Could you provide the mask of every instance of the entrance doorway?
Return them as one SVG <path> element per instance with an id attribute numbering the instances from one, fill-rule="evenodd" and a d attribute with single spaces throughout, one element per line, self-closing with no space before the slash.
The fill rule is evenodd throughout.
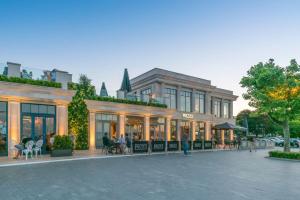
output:
<path id="1" fill-rule="evenodd" d="M 50 138 L 52 134 L 55 134 L 56 127 L 55 118 L 56 120 L 55 110 L 55 106 L 49 105 L 26 104 L 22 104 L 21 109 L 21 141 L 25 138 L 30 138 L 34 141 L 43 140 L 42 153 L 50 152 L 49 151 L 51 146 L 50 142 Z"/>
<path id="2" fill-rule="evenodd" d="M 96 114 L 96 148 L 102 148 L 103 146 L 103 138 L 106 134 L 108 138 L 112 140 L 116 140 L 118 136 L 117 133 L 117 115 L 100 113 L 102 114 Z"/>

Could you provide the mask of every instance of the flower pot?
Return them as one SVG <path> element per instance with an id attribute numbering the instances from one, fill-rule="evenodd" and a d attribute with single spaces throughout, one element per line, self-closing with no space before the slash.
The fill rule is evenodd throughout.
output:
<path id="1" fill-rule="evenodd" d="M 51 153 L 51 157 L 59 157 L 68 156 L 72 156 L 72 149 L 55 149 L 57 150 L 52 150 Z"/>

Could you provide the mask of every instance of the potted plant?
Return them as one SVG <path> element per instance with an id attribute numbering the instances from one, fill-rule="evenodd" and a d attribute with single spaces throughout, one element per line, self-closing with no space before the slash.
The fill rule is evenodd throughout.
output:
<path id="1" fill-rule="evenodd" d="M 58 136 L 55 136 L 53 144 L 51 153 L 51 157 L 69 156 L 73 156 L 72 155 L 73 144 L 72 141 L 70 137 L 66 135 L 60 136 L 61 135 L 56 135 Z"/>

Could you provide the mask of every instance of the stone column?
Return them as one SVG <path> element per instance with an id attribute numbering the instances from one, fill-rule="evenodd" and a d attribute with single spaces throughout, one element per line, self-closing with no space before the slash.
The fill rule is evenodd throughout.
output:
<path id="1" fill-rule="evenodd" d="M 206 92 L 205 95 L 205 114 L 210 115 L 211 113 L 211 93 L 210 92 Z"/>
<path id="2" fill-rule="evenodd" d="M 56 108 L 56 122 L 57 122 L 56 126 L 56 130 L 58 135 L 68 135 L 68 109 L 67 105 L 57 105 Z"/>
<path id="3" fill-rule="evenodd" d="M 20 139 L 21 132 L 20 123 L 21 125 L 20 112 L 20 102 L 13 101 L 9 101 L 8 104 L 8 155 L 9 157 L 13 157 L 14 156 L 13 153 L 15 152 L 11 152 L 10 149 L 20 142 L 21 138 Z"/>
<path id="4" fill-rule="evenodd" d="M 220 108 L 221 106 L 220 111 L 220 117 L 223 118 L 224 118 L 224 101 L 225 100 L 221 99 L 221 101 L 220 105 L 221 103 Z"/>
<path id="5" fill-rule="evenodd" d="M 166 118 L 166 130 L 165 134 L 166 132 L 165 142 L 166 140 L 165 145 L 165 151 L 167 151 L 168 140 L 169 142 L 171 139 L 171 118 Z"/>
<path id="6" fill-rule="evenodd" d="M 229 118 L 233 118 L 233 101 L 230 101 L 230 107 L 229 111 L 230 109 L 229 114 Z"/>
<path id="7" fill-rule="evenodd" d="M 179 152 L 181 149 L 181 129 L 180 124 L 181 120 L 177 120 L 177 139 L 179 143 Z"/>
<path id="8" fill-rule="evenodd" d="M 191 142 L 191 150 L 193 150 L 193 143 L 195 139 L 196 126 L 196 122 L 194 121 L 192 121 L 191 124 L 191 138 L 190 136 Z"/>
<path id="9" fill-rule="evenodd" d="M 195 97 L 196 91 L 194 88 L 192 91 L 192 97 L 191 101 L 192 99 L 191 106 L 191 112 L 195 112 Z"/>
<path id="10" fill-rule="evenodd" d="M 221 130 L 221 145 L 224 146 L 225 142 L 225 130 Z"/>
<path id="11" fill-rule="evenodd" d="M 181 86 L 178 86 L 177 89 L 177 111 L 181 111 L 181 107 L 180 104 L 181 106 L 180 96 Z"/>
<path id="12" fill-rule="evenodd" d="M 149 116 L 145 116 L 144 119 L 144 136 L 146 137 L 144 137 L 146 141 L 149 141 L 150 139 L 150 118 Z"/>
<path id="13" fill-rule="evenodd" d="M 125 136 L 125 130 L 126 116 L 124 114 L 120 114 L 119 116 L 118 127 L 119 131 L 119 135 L 121 135 Z"/>
<path id="14" fill-rule="evenodd" d="M 234 139 L 234 130 L 230 130 L 230 141 L 233 141 Z"/>
<path id="15" fill-rule="evenodd" d="M 205 121 L 205 139 L 206 141 L 211 140 L 211 122 L 207 121 L 206 123 Z"/>
<path id="16" fill-rule="evenodd" d="M 96 118 L 95 120 L 96 114 L 94 112 L 90 112 L 89 115 L 89 149 L 91 150 L 95 150 L 96 148 Z"/>

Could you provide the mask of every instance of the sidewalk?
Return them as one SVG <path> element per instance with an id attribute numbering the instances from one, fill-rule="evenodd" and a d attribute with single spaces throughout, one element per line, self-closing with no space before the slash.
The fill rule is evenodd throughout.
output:
<path id="1" fill-rule="evenodd" d="M 100 148 L 96 150 L 76 150 L 73 152 L 73 156 L 61 157 L 51 157 L 49 154 L 45 155 L 38 155 L 36 159 L 35 154 L 31 159 L 30 155 L 26 161 L 24 155 L 22 158 L 16 159 L 5 157 L 0 157 L 0 167 L 18 166 L 23 165 L 40 164 L 44 163 L 63 162 L 70 161 L 83 160 L 94 159 L 115 158 L 123 157 L 138 156 L 148 156 L 155 155 L 170 154 L 174 154 L 183 153 L 182 151 L 160 152 L 147 153 L 127 154 L 111 154 L 105 155 Z M 235 149 L 209 149 L 207 150 L 195 150 L 191 151 L 192 153 L 201 152 L 209 152 L 224 151 L 237 150 Z"/>

